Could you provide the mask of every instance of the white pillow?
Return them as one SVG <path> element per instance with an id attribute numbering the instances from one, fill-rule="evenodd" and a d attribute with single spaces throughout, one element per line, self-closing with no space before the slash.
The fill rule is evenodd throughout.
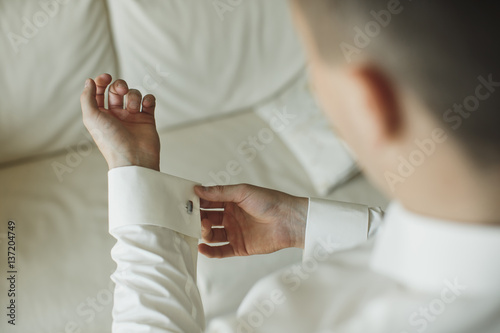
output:
<path id="1" fill-rule="evenodd" d="M 270 97 L 296 76 L 304 66 L 305 61 L 293 27 L 287 0 L 248 0 L 230 1 L 184 0 L 180 1 L 150 0 L 146 1 L 136 0 L 108 0 L 113 33 L 120 66 L 120 73 L 132 86 L 141 87 L 142 93 L 154 93 L 158 99 L 157 123 L 161 129 L 191 121 L 240 110 Z"/>
<path id="2" fill-rule="evenodd" d="M 267 122 L 288 148 L 295 156 L 305 170 L 315 189 L 317 196 L 325 197 L 337 186 L 344 182 L 359 172 L 357 165 L 343 141 L 337 137 L 324 114 L 319 108 L 311 93 L 307 75 L 304 75 L 275 99 L 258 106 L 255 111 L 263 120 Z"/>
<path id="3" fill-rule="evenodd" d="M 101 72 L 116 72 L 115 57 L 112 45 L 108 18 L 105 3 L 99 0 L 81 0 L 77 1 L 59 0 L 34 1 L 30 0 L 0 1 L 0 67 L 0 143 L 0 163 L 61 150 L 76 144 L 81 140 L 83 128 L 79 100 L 85 78 L 94 76 Z"/>

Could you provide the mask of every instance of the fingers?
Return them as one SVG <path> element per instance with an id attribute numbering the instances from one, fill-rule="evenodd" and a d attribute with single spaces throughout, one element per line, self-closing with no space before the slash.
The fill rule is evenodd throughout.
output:
<path id="1" fill-rule="evenodd" d="M 241 203 L 250 193 L 249 189 L 252 188 L 248 185 L 244 184 L 240 185 L 216 186 L 210 187 L 195 186 L 195 193 L 202 199 L 202 203 L 206 206 L 214 205 L 213 203 L 217 203 L 216 205 L 218 206 L 222 203 L 226 202 L 230 202 Z M 223 207 L 203 207 L 203 204 L 201 208 L 221 208 Z M 208 203 L 212 202 L 212 204 Z"/>
<path id="2" fill-rule="evenodd" d="M 207 220 L 214 226 L 221 226 L 223 221 L 224 211 L 212 211 L 200 210 L 201 219 L 203 220 Z"/>
<path id="3" fill-rule="evenodd" d="M 204 209 L 210 209 L 221 208 L 225 208 L 225 203 L 221 202 L 216 202 L 210 201 L 200 198 L 200 207 Z"/>
<path id="4" fill-rule="evenodd" d="M 108 100 L 109 108 L 114 108 L 123 109 L 124 97 L 128 92 L 129 91 L 127 83 L 123 80 L 118 79 L 120 80 L 117 80 L 110 86 L 108 94 Z"/>
<path id="5" fill-rule="evenodd" d="M 212 228 L 215 226 L 219 226 L 219 227 L 223 225 L 223 221 L 224 211 L 204 211 L 200 211 L 201 215 L 202 234 L 202 238 L 204 242 L 211 243 L 216 243 L 227 242 L 228 240 L 227 234 L 225 228 Z"/>
<path id="6" fill-rule="evenodd" d="M 139 113 L 141 108 L 142 95 L 141 94 L 139 90 L 135 89 L 130 89 L 127 95 L 127 102 L 126 109 L 131 113 Z"/>
<path id="7" fill-rule="evenodd" d="M 81 95 L 80 99 L 83 117 L 84 123 L 85 123 L 90 119 L 96 116 L 99 112 L 98 108 L 98 104 L 96 98 L 96 85 L 93 79 L 87 79 L 85 83 L 85 87 Z"/>
<path id="8" fill-rule="evenodd" d="M 139 90 L 135 89 L 129 89 L 126 81 L 120 79 L 115 81 L 110 85 L 112 78 L 110 74 L 100 74 L 95 80 L 91 80 L 92 82 L 88 90 L 84 90 L 81 97 L 82 111 L 84 103 L 87 105 L 87 110 L 90 111 L 88 106 L 92 105 L 98 112 L 98 108 L 105 108 L 105 91 L 109 85 L 108 98 L 109 109 L 117 116 L 121 116 L 121 112 L 116 111 L 123 110 L 125 97 L 126 101 L 126 108 L 129 113 L 136 113 L 143 112 L 152 115 L 154 115 L 156 104 L 156 100 L 154 96 L 150 94 L 146 95 L 143 100 Z M 95 101 L 95 105 L 90 101 L 88 96 L 92 96 Z"/>
<path id="9" fill-rule="evenodd" d="M 233 247 L 231 244 L 227 244 L 222 246 L 210 246 L 206 244 L 199 244 L 198 248 L 199 252 L 206 256 L 210 258 L 226 258 L 235 256 L 235 252 Z"/>
<path id="10" fill-rule="evenodd" d="M 150 115 L 154 115 L 156 104 L 156 100 L 154 96 L 150 94 L 146 95 L 143 100 L 140 90 L 134 89 L 130 89 L 127 95 L 126 94 L 127 100 L 127 110 L 131 113 L 137 113 L 141 112 L 141 105 L 142 107 L 142 112 L 146 113 Z"/>
<path id="11" fill-rule="evenodd" d="M 143 112 L 152 115 L 154 115 L 154 113 L 156 105 L 156 101 L 155 96 L 149 94 L 145 96 L 142 102 L 142 108 Z"/>
<path id="12" fill-rule="evenodd" d="M 212 228 L 212 227 L 211 223 L 207 220 L 203 220 L 202 223 L 202 238 L 204 242 L 209 243 L 221 243 L 228 242 L 228 238 L 227 236 L 226 229 L 224 228 Z"/>
<path id="13" fill-rule="evenodd" d="M 96 88 L 97 86 L 96 93 L 96 99 L 98 107 L 104 107 L 105 96 L 104 94 L 108 85 L 111 83 L 112 79 L 111 75 L 105 73 L 98 76 L 95 80 Z"/>

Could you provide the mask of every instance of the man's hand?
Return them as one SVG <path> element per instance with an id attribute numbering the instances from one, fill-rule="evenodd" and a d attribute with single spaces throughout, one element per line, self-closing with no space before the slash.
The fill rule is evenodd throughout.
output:
<path id="1" fill-rule="evenodd" d="M 138 90 L 128 88 L 127 83 L 122 80 L 117 80 L 109 87 L 108 98 L 108 109 L 104 105 L 106 87 L 112 82 L 112 77 L 108 74 L 102 74 L 94 80 L 88 79 L 85 83 L 85 88 L 81 96 L 81 104 L 83 116 L 83 121 L 106 160 L 110 169 L 125 166 L 130 166 L 134 165 L 152 169 L 159 171 L 159 165 L 160 143 L 158 134 L 156 130 L 154 114 L 155 106 L 155 97 L 151 95 L 146 95 L 143 100 L 141 94 Z M 124 97 L 126 97 L 126 105 L 124 105 Z"/>
<path id="2" fill-rule="evenodd" d="M 305 230 L 308 207 L 308 199 L 296 197 L 280 192 L 248 185 L 232 185 L 234 186 L 195 187 L 195 192 L 201 199 L 201 207 L 205 209 L 221 208 L 225 211 L 201 211 L 203 240 L 207 243 L 215 243 L 228 242 L 229 244 L 218 246 L 210 246 L 206 244 L 199 244 L 199 251 L 209 257 L 222 258 L 236 256 L 242 256 L 271 253 L 289 247 L 304 248 Z"/>

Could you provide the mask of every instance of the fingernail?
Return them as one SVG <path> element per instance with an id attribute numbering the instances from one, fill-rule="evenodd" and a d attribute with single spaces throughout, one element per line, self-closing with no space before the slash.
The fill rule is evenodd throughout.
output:
<path id="1" fill-rule="evenodd" d="M 85 87 L 88 87 L 90 83 L 90 79 L 86 79 L 85 83 Z"/>

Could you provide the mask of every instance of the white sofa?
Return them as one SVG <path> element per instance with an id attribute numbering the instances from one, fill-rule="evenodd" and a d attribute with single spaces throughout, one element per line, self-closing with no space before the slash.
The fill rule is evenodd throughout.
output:
<path id="1" fill-rule="evenodd" d="M 79 97 L 85 79 L 104 72 L 123 78 L 143 92 L 156 94 L 158 100 L 157 119 L 162 142 L 162 171 L 203 183 L 250 183 L 304 196 L 317 196 L 382 206 L 386 201 L 360 176 L 354 176 L 353 164 L 312 101 L 307 85 L 305 61 L 290 20 L 286 0 L 219 0 L 106 0 L 0 0 L 0 268 L 1 332 L 110 332 L 113 285 L 108 278 L 114 268 L 109 253 L 114 241 L 107 232 L 107 165 L 82 126 Z M 276 269 L 300 260 L 300 250 L 286 250 L 267 256 L 221 260 L 199 259 L 199 283 L 208 319 L 232 314 L 247 290 L 261 277 Z M 7 324 L 4 300 L 7 293 L 7 222 L 16 221 L 16 327 Z M 294 113 L 296 123 L 291 121 L 279 131 L 272 126 L 273 111 Z M 323 168 L 323 161 L 335 162 Z"/>

